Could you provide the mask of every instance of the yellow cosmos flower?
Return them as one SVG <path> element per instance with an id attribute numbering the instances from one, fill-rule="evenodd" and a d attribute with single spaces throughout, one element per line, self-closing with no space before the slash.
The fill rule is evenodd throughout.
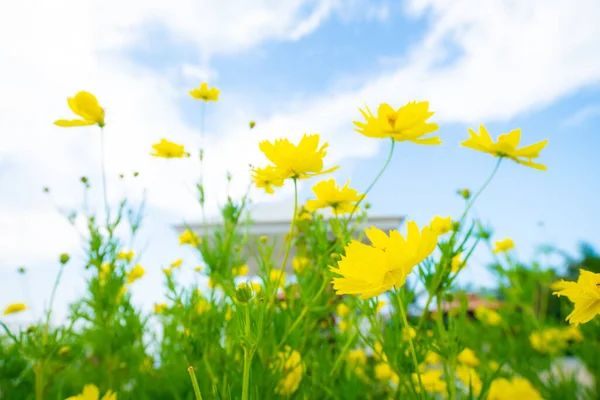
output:
<path id="1" fill-rule="evenodd" d="M 254 292 L 258 294 L 259 293 L 262 291 L 262 287 L 260 283 L 256 282 L 251 282 L 250 285 Z"/>
<path id="2" fill-rule="evenodd" d="M 498 378 L 492 381 L 489 389 L 488 400 L 512 400 L 517 399 L 538 400 L 542 400 L 542 396 L 539 392 L 527 379 L 519 377 L 515 377 L 509 380 L 505 378 Z"/>
<path id="3" fill-rule="evenodd" d="M 292 263 L 293 269 L 296 274 L 299 274 L 303 272 L 306 267 L 309 263 L 309 258 L 297 256 L 293 258 Z"/>
<path id="4" fill-rule="evenodd" d="M 465 348 L 458 356 L 457 358 L 458 362 L 464 365 L 471 367 L 477 367 L 480 363 L 480 362 L 475 353 L 472 349 L 468 348 Z"/>
<path id="5" fill-rule="evenodd" d="M 134 267 L 127 275 L 127 280 L 128 284 L 132 284 L 133 283 L 137 280 L 141 278 L 145 275 L 145 271 L 143 267 L 138 264 L 134 266 Z"/>
<path id="6" fill-rule="evenodd" d="M 233 267 L 232 270 L 232 274 L 235 276 L 243 276 L 247 275 L 249 271 L 249 267 L 245 264 L 238 267 Z"/>
<path id="7" fill-rule="evenodd" d="M 334 214 L 352 213 L 356 207 L 356 203 L 361 200 L 364 195 L 359 195 L 355 189 L 349 188 L 349 180 L 343 188 L 336 184 L 334 179 L 325 180 L 314 185 L 312 189 L 318 200 L 308 200 L 305 207 L 309 211 L 315 211 L 319 209 L 331 207 Z"/>
<path id="8" fill-rule="evenodd" d="M 302 379 L 304 370 L 304 365 L 300 353 L 293 349 L 289 346 L 285 346 L 283 351 L 278 352 L 277 359 L 272 368 L 279 373 L 280 380 L 275 389 L 275 393 L 284 396 L 289 396 L 295 392 L 298 389 Z"/>
<path id="9" fill-rule="evenodd" d="M 199 87 L 188 92 L 193 98 L 198 100 L 202 100 L 206 102 L 211 101 L 218 101 L 220 91 L 216 87 L 209 88 L 207 83 L 203 82 Z"/>
<path id="10" fill-rule="evenodd" d="M 425 122 L 435 113 L 429 111 L 429 102 L 424 101 L 420 102 L 410 102 L 396 110 L 386 103 L 381 104 L 378 109 L 377 116 L 373 115 L 370 109 L 366 106 L 366 111 L 359 109 L 366 122 L 353 121 L 356 126 L 356 131 L 368 137 L 379 138 L 391 138 L 397 141 L 410 141 L 417 144 L 430 145 L 437 145 L 443 143 L 438 136 L 425 138 L 422 137 L 439 129 L 438 124 Z"/>
<path id="11" fill-rule="evenodd" d="M 480 395 L 483 385 L 481 379 L 477 373 L 473 368 L 462 366 L 458 366 L 456 373 L 457 378 L 461 381 L 470 392 L 476 396 Z"/>
<path id="12" fill-rule="evenodd" d="M 458 273 L 461 269 L 465 267 L 466 265 L 461 259 L 461 253 L 459 253 L 453 257 L 451 261 L 451 272 L 454 273 Z"/>
<path id="13" fill-rule="evenodd" d="M 421 380 L 423 384 L 424 389 L 428 392 L 439 393 L 446 393 L 446 382 L 442 378 L 443 371 L 439 370 L 428 370 L 421 373 Z M 412 373 L 412 379 L 416 390 L 420 392 L 420 388 L 418 384 L 418 377 L 416 373 Z"/>
<path id="14" fill-rule="evenodd" d="M 104 118 L 104 109 L 99 104 L 95 96 L 85 91 L 81 91 L 74 96 L 68 98 L 68 104 L 72 111 L 82 119 L 64 120 L 59 120 L 55 121 L 55 125 L 62 127 L 71 127 L 95 125 L 102 127 L 105 125 Z"/>
<path id="15" fill-rule="evenodd" d="M 350 311 L 350 309 L 347 305 L 343 303 L 339 303 L 336 308 L 336 313 L 339 317 L 343 318 L 348 315 L 349 315 Z"/>
<path id="16" fill-rule="evenodd" d="M 308 135 L 305 134 L 297 146 L 286 139 L 279 139 L 272 143 L 268 141 L 263 141 L 259 143 L 259 148 L 274 165 L 275 170 L 268 170 L 269 173 L 281 179 L 307 179 L 314 176 L 332 172 L 338 168 L 337 166 L 323 171 L 323 159 L 326 154 L 327 142 L 319 147 L 320 136 L 318 134 Z M 264 174 L 266 169 L 258 170 L 259 175 Z M 256 175 L 257 170 L 253 170 Z"/>
<path id="17" fill-rule="evenodd" d="M 282 187 L 284 183 L 284 178 L 281 177 L 279 172 L 274 166 L 268 166 L 264 168 L 257 168 L 252 171 L 252 177 L 255 184 L 257 188 L 261 188 L 265 190 L 268 194 L 274 194 L 274 187 Z"/>
<path id="18" fill-rule="evenodd" d="M 395 383 L 399 383 L 399 377 L 396 373 L 387 362 L 378 363 L 375 367 L 375 378 L 381 382 L 386 383 L 390 381 Z"/>
<path id="19" fill-rule="evenodd" d="M 81 394 L 67 398 L 66 400 L 100 400 L 100 392 L 97 386 L 91 384 L 87 384 L 89 385 L 85 385 Z M 101 400 L 117 400 L 117 394 L 110 390 L 104 394 Z"/>
<path id="20" fill-rule="evenodd" d="M 345 248 L 345 254 L 337 264 L 338 268 L 330 267 L 331 271 L 342 276 L 333 280 L 333 286 L 337 294 L 361 294 L 360 299 L 367 299 L 378 295 L 394 287 L 400 288 L 404 284 L 407 276 L 413 268 L 433 252 L 437 244 L 438 237 L 428 225 L 420 232 L 418 226 L 414 221 L 409 221 L 408 226 L 408 231 L 406 239 L 397 230 L 391 230 L 389 236 L 382 231 L 374 227 L 364 230 L 371 242 L 370 246 L 354 240 Z"/>
<path id="21" fill-rule="evenodd" d="M 198 246 L 202 242 L 200 236 L 199 238 L 198 234 L 188 229 L 187 229 L 179 236 L 180 244 L 181 245 L 187 245 Z"/>
<path id="22" fill-rule="evenodd" d="M 529 339 L 531 346 L 537 351 L 543 354 L 556 354 L 562 352 L 567 346 L 567 340 L 561 329 L 552 327 L 554 328 L 546 328 L 540 331 L 537 331 L 530 334 Z"/>
<path id="23" fill-rule="evenodd" d="M 520 142 L 521 130 L 517 129 L 513 130 L 506 134 L 502 134 L 498 136 L 498 140 L 495 144 L 485 127 L 481 124 L 479 135 L 474 130 L 469 129 L 470 138 L 461 143 L 462 146 L 491 154 L 497 157 L 508 158 L 520 164 L 539 170 L 546 170 L 546 165 L 534 163 L 532 160 L 539 157 L 539 153 L 548 143 L 547 139 L 537 143 L 518 149 L 517 148 Z"/>
<path id="24" fill-rule="evenodd" d="M 492 326 L 496 326 L 501 323 L 502 319 L 499 313 L 491 309 L 484 306 L 480 306 L 474 309 L 474 313 L 475 317 L 480 321 L 485 324 Z"/>
<path id="25" fill-rule="evenodd" d="M 509 250 L 514 248 L 514 243 L 510 238 L 506 238 L 506 239 L 499 241 L 495 241 L 495 246 L 493 252 L 497 254 L 497 253 L 506 252 Z"/>
<path id="26" fill-rule="evenodd" d="M 600 274 L 580 269 L 580 274 L 577 282 L 571 282 L 562 280 L 552 285 L 553 290 L 557 290 L 553 294 L 559 296 L 565 296 L 574 303 L 574 309 L 572 313 L 567 316 L 566 320 L 575 325 L 588 322 L 597 315 L 600 314 Z"/>
<path id="27" fill-rule="evenodd" d="M 183 262 L 183 260 L 182 259 L 178 259 L 171 263 L 171 268 L 180 268 Z"/>
<path id="28" fill-rule="evenodd" d="M 191 153 L 185 152 L 184 146 L 174 143 L 162 138 L 159 143 L 152 145 L 154 152 L 150 154 L 155 157 L 170 158 L 178 158 L 189 157 Z"/>
<path id="29" fill-rule="evenodd" d="M 13 303 L 8 305 L 5 309 L 3 313 L 3 315 L 8 315 L 16 313 L 21 312 L 27 309 L 26 305 L 23 303 Z"/>
<path id="30" fill-rule="evenodd" d="M 157 314 L 161 314 L 169 307 L 164 303 L 158 303 L 154 305 L 154 313 Z"/>
<path id="31" fill-rule="evenodd" d="M 451 217 L 443 217 L 435 216 L 432 221 L 431 224 L 431 229 L 439 235 L 443 235 L 451 231 L 452 226 L 452 222 Z"/>
<path id="32" fill-rule="evenodd" d="M 172 274 L 173 269 L 171 268 L 163 268 L 162 270 L 165 275 L 167 276 L 171 276 Z"/>
<path id="33" fill-rule="evenodd" d="M 127 252 L 123 251 L 119 251 L 117 258 L 120 260 L 125 260 L 130 263 L 135 255 L 135 254 L 133 250 Z"/>

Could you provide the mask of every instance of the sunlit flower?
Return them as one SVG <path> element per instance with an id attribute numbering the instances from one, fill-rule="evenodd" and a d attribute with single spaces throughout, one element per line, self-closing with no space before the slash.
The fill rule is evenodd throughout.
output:
<path id="1" fill-rule="evenodd" d="M 104 116 L 104 109 L 99 104 L 95 96 L 85 91 L 81 91 L 74 96 L 68 98 L 68 104 L 72 111 L 82 119 L 64 120 L 59 120 L 55 121 L 55 125 L 62 127 L 71 127 L 95 125 L 102 127 L 105 125 Z"/>
<path id="2" fill-rule="evenodd" d="M 297 146 L 293 144 L 287 139 L 278 139 L 273 143 L 266 141 L 259 142 L 259 148 L 272 163 L 275 170 L 268 170 L 269 174 L 276 176 L 281 179 L 306 179 L 314 176 L 332 172 L 339 167 L 334 167 L 323 171 L 323 159 L 326 154 L 327 142 L 319 147 L 320 136 L 318 134 L 308 135 L 305 134 Z M 258 170 L 261 175 L 266 173 L 264 168 Z M 253 170 L 256 175 L 257 170 Z"/>
<path id="3" fill-rule="evenodd" d="M 85 385 L 81 394 L 67 398 L 66 400 L 100 400 L 100 391 L 96 386 L 92 384 L 87 384 L 89 385 Z M 117 400 L 117 394 L 109 390 L 104 395 L 101 400 Z"/>
<path id="4" fill-rule="evenodd" d="M 252 177 L 255 184 L 257 188 L 262 188 L 269 194 L 274 194 L 274 187 L 282 187 L 284 183 L 284 179 L 281 175 L 278 169 L 272 166 L 268 166 L 264 168 L 259 168 L 253 169 L 252 173 Z"/>
<path id="5" fill-rule="evenodd" d="M 600 273 L 595 273 L 580 269 L 580 274 L 577 282 L 571 282 L 562 280 L 553 284 L 552 289 L 556 291 L 552 294 L 559 296 L 565 296 L 574 303 L 574 309 L 572 313 L 568 315 L 566 319 L 569 323 L 574 324 L 586 323 L 600 313 Z"/>
<path id="6" fill-rule="evenodd" d="M 336 308 L 336 313 L 339 317 L 343 318 L 348 315 L 349 315 L 350 311 L 350 309 L 347 305 L 343 303 L 339 303 Z"/>
<path id="7" fill-rule="evenodd" d="M 357 202 L 359 202 L 363 196 L 358 194 L 356 190 L 349 188 L 349 181 L 342 187 L 336 184 L 334 179 L 328 179 L 320 182 L 313 186 L 312 190 L 315 194 L 317 198 L 316 200 L 308 200 L 305 207 L 309 211 L 315 211 L 322 208 L 327 208 L 331 207 L 334 214 L 352 213 L 357 207 Z"/>
<path id="8" fill-rule="evenodd" d="M 126 252 L 122 250 L 118 252 L 117 258 L 120 260 L 124 260 L 130 263 L 135 255 L 135 254 L 133 250 Z"/>
<path id="9" fill-rule="evenodd" d="M 277 284 L 278 282 L 279 287 L 282 288 L 284 287 L 286 275 L 285 271 L 276 269 L 272 269 L 270 272 L 270 278 L 271 282 Z"/>
<path id="10" fill-rule="evenodd" d="M 446 393 L 446 382 L 442 378 L 442 370 L 433 370 L 428 370 L 424 372 L 421 372 L 421 380 L 424 388 L 426 392 L 441 393 Z M 416 373 L 412 373 L 412 380 L 416 390 L 419 391 L 420 389 L 418 382 L 418 377 Z"/>
<path id="11" fill-rule="evenodd" d="M 473 368 L 462 366 L 458 366 L 456 371 L 456 375 L 459 380 L 463 383 L 469 392 L 476 396 L 480 395 L 483 385 L 481 379 L 477 373 Z"/>
<path id="12" fill-rule="evenodd" d="M 304 370 L 304 365 L 300 353 L 293 349 L 289 346 L 285 346 L 283 351 L 278 352 L 277 359 L 272 368 L 279 373 L 279 377 L 280 379 L 275 389 L 275 393 L 284 396 L 289 396 L 295 392 L 298 389 L 302 379 Z"/>
<path id="13" fill-rule="evenodd" d="M 517 399 L 538 400 L 542 400 L 542 396 L 539 392 L 529 381 L 524 378 L 518 377 L 514 377 L 509 380 L 505 378 L 497 378 L 493 380 L 489 389 L 488 400 L 512 400 Z"/>
<path id="14" fill-rule="evenodd" d="M 247 275 L 249 271 L 249 267 L 245 264 L 238 267 L 233 267 L 232 270 L 232 274 L 235 276 L 243 276 Z"/>
<path id="15" fill-rule="evenodd" d="M 465 348 L 464 350 L 460 352 L 457 358 L 458 362 L 464 365 L 471 367 L 477 367 L 480 363 L 480 362 L 475 353 L 472 349 L 468 348 Z"/>
<path id="16" fill-rule="evenodd" d="M 481 124 L 479 135 L 474 130 L 469 129 L 470 138 L 461 143 L 462 146 L 491 154 L 497 157 L 508 158 L 520 164 L 541 170 L 547 170 L 546 165 L 534 163 L 532 160 L 539 157 L 539 153 L 548 143 L 547 139 L 537 143 L 518 149 L 517 148 L 520 142 L 521 130 L 517 129 L 513 130 L 506 134 L 499 135 L 498 140 L 495 144 L 485 127 Z"/>
<path id="17" fill-rule="evenodd" d="M 157 314 L 161 314 L 169 307 L 164 303 L 156 303 L 158 304 L 154 304 L 154 313 Z"/>
<path id="18" fill-rule="evenodd" d="M 3 313 L 3 315 L 8 315 L 16 313 L 21 312 L 27 309 L 26 305 L 23 303 L 13 303 L 8 305 L 5 309 Z"/>
<path id="19" fill-rule="evenodd" d="M 487 307 L 483 306 L 479 306 L 475 308 L 474 313 L 475 317 L 484 324 L 492 326 L 496 326 L 501 323 L 502 319 L 499 313 Z"/>
<path id="20" fill-rule="evenodd" d="M 381 382 L 386 383 L 390 381 L 397 384 L 399 381 L 399 377 L 395 371 L 391 367 L 389 363 L 385 362 L 380 363 L 376 364 L 375 369 L 375 378 Z"/>
<path id="21" fill-rule="evenodd" d="M 188 245 L 197 246 L 201 243 L 201 239 L 198 235 L 198 234 L 194 232 L 189 229 L 187 229 L 179 236 L 180 244 L 181 245 Z"/>
<path id="22" fill-rule="evenodd" d="M 183 260 L 182 259 L 178 259 L 171 263 L 171 268 L 180 268 L 183 262 Z"/>
<path id="23" fill-rule="evenodd" d="M 459 253 L 452 257 L 451 264 L 451 271 L 452 273 L 456 273 L 466 266 L 466 264 L 461 259 L 461 253 Z"/>
<path id="24" fill-rule="evenodd" d="M 429 102 L 424 101 L 420 102 L 410 102 L 396 110 L 386 103 L 382 103 L 379 107 L 377 112 L 377 116 L 373 115 L 370 109 L 366 106 L 366 110 L 359 109 L 366 122 L 353 121 L 356 126 L 356 131 L 368 137 L 381 138 L 391 138 L 397 141 L 410 141 L 417 144 L 432 145 L 442 144 L 442 142 L 438 136 L 426 138 L 422 137 L 439 129 L 438 124 L 425 122 L 435 113 L 429 110 Z"/>
<path id="25" fill-rule="evenodd" d="M 443 235 L 451 231 L 452 226 L 452 222 L 451 217 L 443 217 L 435 216 L 432 221 L 431 224 L 431 229 L 439 235 Z"/>
<path id="26" fill-rule="evenodd" d="M 309 259 L 305 257 L 297 256 L 293 258 L 292 263 L 293 269 L 296 274 L 301 274 L 309 263 Z"/>
<path id="27" fill-rule="evenodd" d="M 218 101 L 219 95 L 219 91 L 216 87 L 209 88 L 207 83 L 203 82 L 199 87 L 188 92 L 193 98 L 198 100 L 202 100 L 206 102 L 211 101 Z"/>
<path id="28" fill-rule="evenodd" d="M 133 283 L 137 280 L 141 278 L 145 275 L 145 271 L 143 267 L 138 264 L 134 266 L 134 267 L 127 275 L 127 280 L 128 284 L 132 284 Z"/>
<path id="29" fill-rule="evenodd" d="M 179 158 L 188 157 L 191 155 L 187 152 L 185 152 L 184 146 L 174 143 L 162 138 L 159 143 L 152 145 L 152 147 L 155 152 L 150 154 L 155 157 L 172 158 Z"/>
<path id="30" fill-rule="evenodd" d="M 428 225 L 421 232 L 414 221 L 409 221 L 406 239 L 397 230 L 391 230 L 389 236 L 382 231 L 374 227 L 364 230 L 372 245 L 366 245 L 356 240 L 351 241 L 345 250 L 345 254 L 337 264 L 337 268 L 330 267 L 331 271 L 342 276 L 333 280 L 333 286 L 337 294 L 361 294 L 360 299 L 367 299 L 378 295 L 394 287 L 398 288 L 404 285 L 407 276 L 413 268 L 433 252 L 437 244 L 438 237 Z"/>
<path id="31" fill-rule="evenodd" d="M 506 238 L 506 239 L 499 241 L 495 241 L 495 246 L 493 252 L 496 253 L 506 252 L 514 248 L 514 243 L 510 238 Z"/>

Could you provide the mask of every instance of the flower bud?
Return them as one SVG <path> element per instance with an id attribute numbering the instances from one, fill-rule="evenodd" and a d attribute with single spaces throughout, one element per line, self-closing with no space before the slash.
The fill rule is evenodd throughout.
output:
<path id="1" fill-rule="evenodd" d="M 242 282 L 236 287 L 235 292 L 235 298 L 239 303 L 246 304 L 253 298 L 254 294 L 254 292 L 252 288 L 248 283 L 244 282 Z"/>
<path id="2" fill-rule="evenodd" d="M 256 123 L 255 121 L 250 121 L 249 125 L 250 129 L 253 129 L 255 127 Z"/>
<path id="3" fill-rule="evenodd" d="M 62 265 L 65 265 L 70 260 L 70 256 L 66 253 L 62 253 L 64 254 L 61 254 L 59 260 Z"/>
<path id="4" fill-rule="evenodd" d="M 468 189 L 462 189 L 458 191 L 458 194 L 466 200 L 468 200 L 470 198 L 471 194 L 470 190 Z"/>
<path id="5" fill-rule="evenodd" d="M 268 237 L 263 235 L 262 237 L 261 235 L 259 239 L 260 243 L 265 244 L 268 242 Z"/>

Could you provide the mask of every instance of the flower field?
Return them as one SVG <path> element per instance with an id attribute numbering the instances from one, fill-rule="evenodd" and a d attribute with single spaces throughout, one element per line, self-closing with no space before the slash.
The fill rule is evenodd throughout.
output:
<path id="1" fill-rule="evenodd" d="M 250 189 L 242 198 L 229 198 L 221 208 L 218 228 L 185 226 L 179 238 L 180 244 L 195 250 L 198 265 L 193 272 L 209 279 L 208 288 L 180 279 L 182 260 L 162 266 L 165 302 L 155 304 L 149 315 L 131 301 L 130 290 L 147 272 L 138 262 L 142 249 L 126 247 L 143 228 L 144 205 L 124 200 L 118 205 L 109 205 L 105 178 L 103 208 L 96 210 L 81 206 L 88 230 L 81 238 L 86 258 L 80 266 L 67 253 L 57 257 L 58 274 L 49 289 L 45 316 L 28 327 L 14 327 L 10 319 L 29 307 L 23 303 L 4 304 L 0 318 L 0 399 L 142 400 L 157 399 L 464 399 L 512 400 L 517 399 L 600 399 L 600 257 L 593 256 L 560 272 L 536 262 L 524 263 L 515 256 L 516 242 L 494 236 L 492 227 L 473 216 L 472 208 L 505 163 L 513 163 L 545 173 L 544 149 L 548 141 L 521 144 L 521 129 L 492 136 L 484 126 L 464 132 L 463 151 L 485 152 L 489 177 L 477 188 L 456 190 L 465 203 L 460 215 L 435 216 L 423 227 L 410 220 L 396 230 L 385 231 L 369 224 L 369 193 L 386 171 L 397 147 L 444 146 L 432 107 L 426 100 L 406 104 L 357 109 L 354 134 L 385 142 L 390 152 L 367 188 L 356 188 L 328 177 L 332 171 L 344 172 L 344 165 L 332 165 L 327 159 L 328 146 L 317 133 L 306 134 L 297 143 L 283 138 L 255 143 L 266 157 L 263 165 L 249 168 Z M 273 238 L 247 234 L 254 221 L 248 210 L 252 192 L 273 194 L 285 186 L 294 187 L 294 204 L 289 210 L 289 231 L 278 247 Z M 67 100 L 75 119 L 58 119 L 55 124 L 66 129 L 86 126 L 102 137 L 110 126 L 110 115 L 94 95 L 83 90 Z M 68 317 L 61 326 L 52 325 L 53 302 L 66 266 L 86 272 L 86 295 L 70 304 Z M 475 250 L 489 252 L 494 261 L 489 267 L 496 279 L 493 290 L 467 291 L 456 279 L 469 272 Z M 196 149 L 164 139 L 148 149 L 149 157 L 166 158 L 170 164 L 194 156 L 203 172 L 204 154 L 212 149 Z M 188 93 L 206 112 L 219 98 L 219 90 L 204 83 Z M 298 181 L 309 181 L 314 197 L 301 205 L 298 194 Z M 198 205 L 204 212 L 206 189 L 201 176 L 196 186 Z M 84 192 L 91 188 L 86 177 L 80 178 Z M 505 193 L 506 201 L 517 201 L 514 193 Z M 562 368 L 575 360 L 576 368 Z"/>

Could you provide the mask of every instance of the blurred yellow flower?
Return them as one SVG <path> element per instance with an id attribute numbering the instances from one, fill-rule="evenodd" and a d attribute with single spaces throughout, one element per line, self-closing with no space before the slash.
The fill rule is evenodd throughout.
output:
<path id="1" fill-rule="evenodd" d="M 253 169 L 252 173 L 252 177 L 257 188 L 262 188 L 269 194 L 273 194 L 274 190 L 273 186 L 278 187 L 282 187 L 284 183 L 284 178 L 282 178 L 278 169 L 272 166 L 268 166 L 264 168 L 259 168 Z"/>
<path id="2" fill-rule="evenodd" d="M 574 324 L 586 323 L 600 313 L 600 273 L 595 273 L 580 269 L 580 274 L 577 282 L 571 282 L 562 280 L 553 284 L 551 289 L 555 290 L 554 295 L 561 296 L 566 296 L 570 301 L 574 303 L 574 309 L 572 313 L 568 315 L 566 319 L 569 323 Z"/>
<path id="3" fill-rule="evenodd" d="M 120 260 L 126 260 L 127 262 L 131 262 L 135 254 L 133 250 L 126 252 L 122 250 L 118 252 L 117 258 Z"/>
<path id="4" fill-rule="evenodd" d="M 570 325 L 570 326 L 563 330 L 562 334 L 565 339 L 565 340 L 570 341 L 568 340 L 579 342 L 583 341 L 584 338 L 581 332 L 581 331 L 577 325 Z"/>
<path id="5" fill-rule="evenodd" d="M 356 126 L 356 131 L 368 137 L 379 138 L 391 138 L 397 141 L 410 141 L 417 144 L 432 145 L 442 144 L 442 142 L 438 136 L 426 138 L 422 137 L 439 129 L 438 124 L 425 122 L 435 113 L 429 111 L 429 102 L 422 101 L 420 102 L 410 102 L 396 110 L 386 103 L 382 103 L 378 109 L 377 116 L 374 116 L 368 106 L 366 110 L 359 109 L 366 122 L 353 121 Z"/>
<path id="6" fill-rule="evenodd" d="M 211 101 L 218 101 L 220 91 L 216 87 L 209 88 L 207 83 L 203 82 L 199 87 L 188 92 L 193 98 L 198 100 L 202 100 L 206 102 Z"/>
<path id="7" fill-rule="evenodd" d="M 92 384 L 87 384 L 89 385 L 85 385 L 81 394 L 67 398 L 66 400 L 100 400 L 100 391 L 96 386 Z M 109 390 L 104 395 L 101 400 L 117 400 L 117 394 Z"/>
<path id="8" fill-rule="evenodd" d="M 165 275 L 167 276 L 171 276 L 173 270 L 171 269 L 173 268 L 163 268 L 162 270 Z"/>
<path id="9" fill-rule="evenodd" d="M 143 267 L 138 264 L 134 266 L 134 267 L 127 275 L 127 283 L 130 284 L 134 283 L 137 280 L 141 278 L 145 275 L 145 271 Z"/>
<path id="10" fill-rule="evenodd" d="M 110 264 L 106 263 L 101 265 L 99 270 L 98 277 L 101 285 L 104 285 L 110 275 L 112 271 L 112 268 Z"/>
<path id="11" fill-rule="evenodd" d="M 227 307 L 227 309 L 224 317 L 226 321 L 230 321 L 233 317 L 233 311 L 231 307 Z"/>
<path id="12" fill-rule="evenodd" d="M 481 124 L 479 135 L 474 130 L 469 129 L 470 138 L 461 143 L 462 146 L 491 154 L 497 157 L 508 158 L 520 164 L 540 170 L 546 170 L 546 165 L 534 163 L 532 160 L 539 157 L 539 153 L 548 143 L 547 139 L 537 143 L 518 149 L 517 148 L 520 142 L 521 130 L 517 129 L 513 130 L 506 134 L 502 134 L 498 136 L 498 140 L 495 144 L 485 127 Z"/>
<path id="13" fill-rule="evenodd" d="M 390 381 L 397 383 L 399 382 L 399 377 L 396 373 L 387 362 L 380 362 L 375 367 L 375 375 L 376 379 L 383 383 L 386 383 Z"/>
<path id="14" fill-rule="evenodd" d="M 171 268 L 180 268 L 183 262 L 183 260 L 182 259 L 178 259 L 171 263 Z"/>
<path id="15" fill-rule="evenodd" d="M 452 257 L 451 264 L 451 272 L 454 273 L 458 273 L 461 269 L 465 267 L 466 265 L 461 259 L 461 253 L 459 253 Z"/>
<path id="16" fill-rule="evenodd" d="M 245 264 L 238 267 L 233 267 L 232 270 L 232 274 L 235 276 L 244 276 L 248 274 L 249 272 L 249 267 Z"/>
<path id="17" fill-rule="evenodd" d="M 304 370 L 304 365 L 300 353 L 286 345 L 283 351 L 279 351 L 277 355 L 277 359 L 272 368 L 279 373 L 279 377 L 280 379 L 275 389 L 275 393 L 284 396 L 289 396 L 295 392 L 298 389 L 302 379 Z"/>
<path id="18" fill-rule="evenodd" d="M 424 372 L 421 372 L 421 379 L 424 388 L 426 392 L 441 393 L 446 393 L 446 382 L 442 378 L 442 370 L 428 370 Z M 412 380 L 416 390 L 419 391 L 420 389 L 418 382 L 418 377 L 416 373 L 412 373 Z"/>
<path id="19" fill-rule="evenodd" d="M 71 127 L 95 125 L 102 127 L 105 125 L 104 116 L 104 109 L 99 104 L 95 96 L 85 91 L 81 91 L 74 96 L 67 99 L 70 109 L 82 119 L 64 120 L 59 120 L 55 121 L 55 125 L 62 127 Z"/>
<path id="20" fill-rule="evenodd" d="M 293 269 L 296 274 L 301 274 L 309 263 L 309 259 L 305 257 L 297 256 L 293 258 L 292 263 Z"/>
<path id="21" fill-rule="evenodd" d="M 387 362 L 388 360 L 383 348 L 382 344 L 379 342 L 375 342 L 373 345 L 373 355 L 374 359 L 379 361 L 380 360 L 384 362 Z"/>
<path id="22" fill-rule="evenodd" d="M 270 272 L 270 279 L 272 283 L 278 284 L 279 287 L 282 288 L 284 287 L 286 275 L 285 271 L 276 269 L 272 269 Z"/>
<path id="23" fill-rule="evenodd" d="M 441 356 L 436 352 L 432 351 L 428 351 L 424 360 L 425 363 L 429 365 L 436 365 L 441 364 L 442 360 Z"/>
<path id="24" fill-rule="evenodd" d="M 471 393 L 478 397 L 480 395 L 483 385 L 481 379 L 477 373 L 473 368 L 462 366 L 458 366 L 456 372 L 457 377 L 465 386 Z"/>
<path id="25" fill-rule="evenodd" d="M 356 349 L 348 352 L 347 357 L 346 355 L 346 360 L 349 365 L 355 368 L 366 365 L 367 361 L 367 356 L 364 350 L 360 349 Z"/>
<path id="26" fill-rule="evenodd" d="M 363 196 L 358 194 L 356 190 L 349 188 L 349 181 L 342 187 L 336 184 L 334 179 L 328 179 L 320 182 L 313 186 L 312 190 L 315 194 L 318 200 L 307 200 L 305 208 L 309 211 L 315 211 L 319 209 L 331 207 L 333 212 L 335 215 L 347 213 L 352 213 L 355 209 L 357 204 Z"/>
<path id="27" fill-rule="evenodd" d="M 501 323 L 502 319 L 499 313 L 487 307 L 483 306 L 478 306 L 480 307 L 475 308 L 474 313 L 475 317 L 480 321 L 485 324 L 492 326 L 496 326 Z"/>
<path id="28" fill-rule="evenodd" d="M 452 221 L 450 216 L 444 218 L 444 217 L 435 216 L 431 222 L 431 229 L 439 235 L 443 235 L 451 231 L 452 225 Z"/>
<path id="29" fill-rule="evenodd" d="M 336 313 L 339 317 L 343 318 L 348 315 L 349 315 L 350 311 L 350 309 L 347 305 L 343 303 L 339 303 L 336 308 Z"/>
<path id="30" fill-rule="evenodd" d="M 337 294 L 361 294 L 360 299 L 367 299 L 378 295 L 394 287 L 398 288 L 404 285 L 407 276 L 413 268 L 433 252 L 437 244 L 438 237 L 428 225 L 420 232 L 418 227 L 414 221 L 409 221 L 406 239 L 396 230 L 391 230 L 389 236 L 382 231 L 374 227 L 364 230 L 371 243 L 371 247 L 356 240 L 351 241 L 345 250 L 345 254 L 337 264 L 338 268 L 330 267 L 331 271 L 342 276 L 333 280 L 333 286 Z"/>
<path id="31" fill-rule="evenodd" d="M 377 313 L 381 312 L 382 308 L 387 304 L 385 300 L 378 300 L 377 304 L 376 305 L 376 313 Z"/>
<path id="32" fill-rule="evenodd" d="M 471 367 L 477 367 L 480 363 L 480 362 L 475 353 L 472 349 L 468 348 L 466 348 L 460 352 L 457 358 L 458 362 L 464 365 Z"/>
<path id="33" fill-rule="evenodd" d="M 253 290 L 256 294 L 260 293 L 262 291 L 262 287 L 260 283 L 256 282 L 251 282 L 250 285 Z"/>
<path id="34" fill-rule="evenodd" d="M 338 168 L 337 166 L 323 171 L 323 159 L 326 154 L 327 142 L 319 147 L 320 136 L 318 134 L 308 135 L 305 134 L 298 145 L 294 145 L 287 139 L 278 139 L 273 143 L 266 141 L 260 142 L 259 147 L 264 154 L 274 165 L 275 170 L 270 170 L 270 173 L 281 179 L 307 179 L 314 176 L 332 172 Z M 261 169 L 261 174 L 266 169 Z"/>
<path id="35" fill-rule="evenodd" d="M 197 303 L 196 306 L 196 314 L 201 315 L 211 309 L 211 304 L 204 298 L 200 298 Z"/>
<path id="36" fill-rule="evenodd" d="M 184 146 L 174 143 L 162 138 L 159 143 L 152 145 L 152 147 L 155 152 L 151 154 L 152 156 L 166 158 L 179 158 L 188 157 L 191 155 L 184 150 Z"/>
<path id="37" fill-rule="evenodd" d="M 207 285 L 210 289 L 213 289 L 217 287 L 218 285 L 218 284 L 213 278 L 209 278 Z"/>
<path id="38" fill-rule="evenodd" d="M 8 305 L 5 309 L 3 313 L 3 315 L 8 315 L 16 313 L 21 312 L 27 309 L 26 305 L 23 303 L 13 303 Z"/>
<path id="39" fill-rule="evenodd" d="M 488 400 L 513 400 L 517 399 L 538 400 L 542 400 L 542 396 L 530 382 L 524 378 L 518 377 L 514 377 L 509 380 L 505 378 L 497 378 L 492 381 L 489 389 Z"/>
<path id="40" fill-rule="evenodd" d="M 198 266 L 194 268 L 194 271 L 197 272 L 201 272 L 203 270 L 203 266 Z"/>
<path id="41" fill-rule="evenodd" d="M 202 242 L 200 237 L 199 237 L 197 233 L 194 232 L 189 229 L 187 229 L 179 236 L 180 244 L 181 245 L 187 245 L 198 246 Z"/>
<path id="42" fill-rule="evenodd" d="M 495 241 L 495 246 L 493 252 L 496 253 L 506 252 L 509 250 L 514 248 L 514 243 L 510 238 L 506 238 L 506 239 L 499 241 Z"/>
<path id="43" fill-rule="evenodd" d="M 154 304 L 154 313 L 157 314 L 161 314 L 169 307 L 164 303 L 156 303 L 158 304 Z"/>

